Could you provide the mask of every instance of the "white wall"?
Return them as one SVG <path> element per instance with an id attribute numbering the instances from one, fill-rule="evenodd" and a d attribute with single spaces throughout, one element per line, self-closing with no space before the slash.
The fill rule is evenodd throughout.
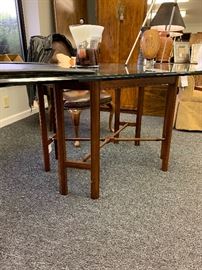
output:
<path id="1" fill-rule="evenodd" d="M 201 32 L 202 30 L 202 22 L 201 25 L 196 24 L 192 24 L 186 25 L 186 28 L 184 32 L 187 33 L 194 33 Z"/>
<path id="2" fill-rule="evenodd" d="M 39 13 L 39 9 L 38 0 L 22 0 L 23 9 L 24 15 L 25 28 L 26 32 L 27 43 L 29 44 L 29 40 L 31 36 L 37 35 L 40 34 L 40 30 Z"/>
<path id="3" fill-rule="evenodd" d="M 40 27 L 40 31 L 41 35 L 47 36 L 48 35 L 54 32 L 54 18 L 52 4 L 53 6 L 52 0 L 39 0 L 38 3 L 39 7 L 39 11 Z"/>
<path id="4" fill-rule="evenodd" d="M 36 35 L 41 35 L 46 36 L 53 32 L 54 26 L 54 21 L 52 9 L 52 1 L 50 0 L 22 0 L 23 6 L 25 23 L 26 33 L 28 43 L 31 36 Z"/>
<path id="5" fill-rule="evenodd" d="M 28 105 L 28 100 L 26 92 L 26 88 L 23 86 L 18 86 L 16 87 L 9 87 L 1 88 L 0 91 L 0 128 L 7 125 L 11 124 L 28 116 L 32 113 Z M 8 99 L 9 104 L 9 108 L 4 108 L 4 98 Z M 34 113 L 37 110 L 33 110 Z"/>
<path id="6" fill-rule="evenodd" d="M 27 94 L 25 86 L 19 86 L 17 87 L 6 87 L 0 89 L 0 128 L 10 124 L 26 117 L 35 112 L 39 110 L 36 108 L 34 108 L 32 113 L 28 105 L 28 101 Z M 52 7 L 51 9 L 52 1 L 50 0 L 23 0 L 22 2 L 23 6 L 25 25 L 26 30 L 27 42 L 29 45 L 29 40 L 31 36 L 36 35 L 48 35 L 53 32 L 53 28 L 54 22 L 52 14 Z M 8 98 L 9 104 L 9 108 L 4 108 L 4 101 L 5 97 Z"/>

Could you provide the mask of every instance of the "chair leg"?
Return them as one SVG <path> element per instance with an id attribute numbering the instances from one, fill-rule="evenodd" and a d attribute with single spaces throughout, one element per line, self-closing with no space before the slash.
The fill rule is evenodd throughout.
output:
<path id="1" fill-rule="evenodd" d="M 112 127 L 112 123 L 114 112 L 114 106 L 113 102 L 108 103 L 107 105 L 109 108 L 109 113 L 110 111 L 109 118 L 109 130 L 112 132 L 114 132 L 114 129 Z"/>
<path id="2" fill-rule="evenodd" d="M 49 131 L 53 131 L 54 129 L 55 123 L 55 119 L 54 104 L 53 93 L 53 89 L 51 89 L 53 88 L 49 89 L 49 95 L 47 97 L 48 103 L 48 107 L 49 123 Z"/>
<path id="3" fill-rule="evenodd" d="M 144 87 L 139 87 L 138 90 L 138 97 L 137 106 L 136 121 L 135 136 L 136 138 L 140 138 L 141 132 L 141 125 L 143 112 L 144 98 Z M 140 141 L 135 141 L 135 145 L 138 146 L 140 145 Z"/>
<path id="4" fill-rule="evenodd" d="M 71 114 L 72 119 L 74 127 L 75 133 L 75 137 L 78 138 L 79 136 L 79 128 L 80 118 L 81 110 L 69 110 L 69 111 Z M 76 147 L 80 147 L 80 142 L 81 141 L 77 140 L 74 142 L 74 146 Z"/>

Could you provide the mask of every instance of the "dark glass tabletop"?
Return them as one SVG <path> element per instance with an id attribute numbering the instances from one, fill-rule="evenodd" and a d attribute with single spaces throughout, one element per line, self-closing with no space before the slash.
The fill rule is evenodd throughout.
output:
<path id="1" fill-rule="evenodd" d="M 125 66 L 124 64 L 102 64 L 97 68 L 75 68 L 63 68 L 53 64 L 29 63 L 8 63 L 2 62 L 0 65 L 0 83 L 5 83 L 6 79 L 8 83 L 16 79 L 23 81 L 23 77 L 28 83 L 28 79 L 35 82 L 40 81 L 46 80 L 50 81 L 71 80 L 80 80 L 85 81 L 92 80 L 105 80 L 138 78 L 149 77 L 168 76 L 172 76 L 193 75 L 202 74 L 202 66 L 195 64 L 180 64 L 156 63 L 152 68 L 148 70 L 142 64 L 141 66 L 133 64 Z"/>

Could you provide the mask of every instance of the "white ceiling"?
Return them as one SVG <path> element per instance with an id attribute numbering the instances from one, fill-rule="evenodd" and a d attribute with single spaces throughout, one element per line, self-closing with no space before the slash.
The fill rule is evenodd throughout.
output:
<path id="1" fill-rule="evenodd" d="M 198 32 L 202 32 L 202 0 L 189 0 L 189 2 L 181 3 L 180 4 L 177 0 L 178 5 L 181 10 L 186 10 L 186 17 L 184 18 L 183 19 L 186 26 L 186 28 L 188 31 L 189 33 L 189 29 L 193 28 L 193 27 L 197 29 Z M 158 9 L 159 5 L 155 5 L 153 9 L 156 10 Z M 185 32 L 187 32 L 186 29 Z M 173 2 L 175 2 L 174 0 Z"/>

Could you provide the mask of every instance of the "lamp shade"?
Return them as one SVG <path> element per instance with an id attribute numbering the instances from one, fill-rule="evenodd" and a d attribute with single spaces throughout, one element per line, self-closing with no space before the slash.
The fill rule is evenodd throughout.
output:
<path id="1" fill-rule="evenodd" d="M 179 31 L 175 32 L 171 32 L 169 34 L 171 35 L 169 36 L 173 38 L 180 37 L 183 35 L 183 31 Z"/>
<path id="2" fill-rule="evenodd" d="M 178 4 L 173 2 L 167 2 L 162 4 L 161 4 L 155 16 L 152 20 L 150 24 L 151 28 L 156 29 L 159 31 L 182 31 L 185 27 L 185 25 L 181 15 L 180 12 Z"/>

